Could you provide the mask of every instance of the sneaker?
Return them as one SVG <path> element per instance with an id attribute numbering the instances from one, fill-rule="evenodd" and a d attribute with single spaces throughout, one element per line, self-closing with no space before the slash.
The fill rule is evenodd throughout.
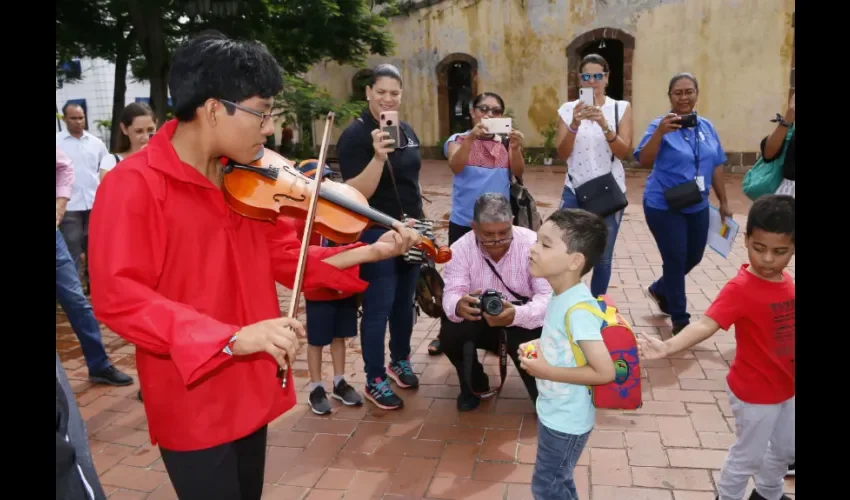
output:
<path id="1" fill-rule="evenodd" d="M 681 332 L 681 331 L 689 325 L 689 322 L 685 322 L 678 324 L 674 324 L 672 328 L 672 335 L 674 336 Z"/>
<path id="2" fill-rule="evenodd" d="M 106 384 L 116 386 L 125 386 L 133 384 L 134 379 L 120 371 L 112 365 L 109 365 L 108 367 L 98 372 L 90 372 L 89 379 L 92 383 Z"/>
<path id="3" fill-rule="evenodd" d="M 413 372 L 412 367 L 409 361 L 407 359 L 389 363 L 387 370 L 387 374 L 400 388 L 418 388 L 419 382 L 418 377 Z"/>
<path id="4" fill-rule="evenodd" d="M 666 297 L 661 296 L 657 295 L 652 291 L 650 285 L 645 288 L 646 295 L 653 300 L 656 304 L 663 315 L 670 316 L 670 314 L 667 306 Z"/>
<path id="5" fill-rule="evenodd" d="M 792 463 L 789 467 L 787 473 L 786 471 L 786 476 L 796 477 L 795 476 L 795 463 Z"/>
<path id="6" fill-rule="evenodd" d="M 761 495 L 755 490 L 753 490 L 748 500 L 769 500 Z M 791 500 L 789 496 L 788 496 L 784 494 L 778 499 L 781 500 Z"/>
<path id="7" fill-rule="evenodd" d="M 385 410 L 391 410 L 403 407 L 403 402 L 392 390 L 387 379 L 378 378 L 373 381 L 367 382 L 365 394 L 366 398 L 378 407 Z"/>
<path id="8" fill-rule="evenodd" d="M 310 392 L 308 403 L 311 409 L 316 415 L 326 415 L 331 413 L 332 409 L 325 390 L 323 386 L 319 385 Z"/>
<path id="9" fill-rule="evenodd" d="M 342 378 L 339 383 L 334 386 L 331 396 L 348 406 L 360 406 L 363 402 L 359 393 Z"/>
<path id="10" fill-rule="evenodd" d="M 480 406 L 481 397 L 474 394 L 472 394 L 461 392 L 457 398 L 457 408 L 459 412 L 472 411 Z"/>

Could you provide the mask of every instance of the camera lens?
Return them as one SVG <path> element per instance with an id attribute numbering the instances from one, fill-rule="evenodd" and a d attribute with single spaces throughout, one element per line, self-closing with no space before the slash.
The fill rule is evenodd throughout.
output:
<path id="1" fill-rule="evenodd" d="M 503 311 L 503 305 L 501 301 L 498 297 L 489 297 L 485 304 L 486 312 L 491 315 L 495 316 L 499 314 Z"/>
<path id="2" fill-rule="evenodd" d="M 387 123 L 388 126 L 392 126 L 393 124 L 392 120 L 388 120 Z"/>

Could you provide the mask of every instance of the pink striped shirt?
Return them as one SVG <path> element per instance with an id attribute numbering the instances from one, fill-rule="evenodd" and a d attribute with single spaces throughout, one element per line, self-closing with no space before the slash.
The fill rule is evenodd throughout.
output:
<path id="1" fill-rule="evenodd" d="M 528 270 L 530 250 L 537 240 L 536 233 L 526 228 L 513 226 L 513 240 L 509 249 L 499 262 L 493 262 L 478 243 L 474 231 L 469 232 L 455 242 L 451 248 L 453 256 L 443 269 L 444 288 L 443 295 L 443 307 L 448 319 L 457 323 L 463 320 L 456 315 L 457 302 L 465 295 L 476 290 L 496 289 L 510 301 L 519 300 L 511 294 L 483 259 L 488 259 L 507 285 L 516 292 L 530 298 L 530 302 L 523 306 L 517 306 L 514 321 L 510 326 L 531 329 L 542 327 L 546 309 L 550 299 L 552 290 L 545 278 L 532 278 Z"/>
<path id="2" fill-rule="evenodd" d="M 56 149 L 56 198 L 66 198 L 70 200 L 74 181 L 74 172 L 73 165 L 68 155 L 57 146 Z"/>

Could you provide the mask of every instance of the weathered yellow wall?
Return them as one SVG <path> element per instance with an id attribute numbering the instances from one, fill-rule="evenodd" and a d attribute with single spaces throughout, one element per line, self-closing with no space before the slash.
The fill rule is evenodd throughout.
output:
<path id="1" fill-rule="evenodd" d="M 791 21 L 795 0 L 689 0 L 662 4 L 657 0 L 584 0 L 449 0 L 393 19 L 389 27 L 397 46 L 393 56 L 369 58 L 364 68 L 388 61 L 400 67 L 405 82 L 401 115 L 413 125 L 424 146 L 438 145 L 439 131 L 436 65 L 449 53 L 466 53 L 478 59 L 479 90 L 499 92 L 515 115 L 515 126 L 526 134 L 528 146 L 541 146 L 543 139 L 538 131 L 557 118 L 556 110 L 567 98 L 567 46 L 578 35 L 602 27 L 621 29 L 635 37 L 633 73 L 633 107 L 636 144 L 650 121 L 668 110 L 666 91 L 670 76 L 679 71 L 692 71 L 699 79 L 701 92 L 698 111 L 715 123 L 726 151 L 756 151 L 760 140 L 771 128 L 770 117 L 784 109 L 789 82 L 793 33 Z M 316 66 L 306 75 L 310 81 L 327 87 L 337 99 L 348 99 L 352 77 L 361 68 L 343 67 L 330 63 Z M 316 137 L 320 137 L 323 123 L 316 123 Z"/>

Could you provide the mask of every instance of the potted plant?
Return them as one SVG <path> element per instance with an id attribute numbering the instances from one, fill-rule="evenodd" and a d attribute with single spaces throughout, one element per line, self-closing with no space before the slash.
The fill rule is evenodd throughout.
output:
<path id="1" fill-rule="evenodd" d="M 557 133 L 557 121 L 553 121 L 544 130 L 540 131 L 544 138 L 544 157 L 543 161 L 545 166 L 551 166 L 553 162 L 553 153 L 555 149 L 555 140 Z"/>

